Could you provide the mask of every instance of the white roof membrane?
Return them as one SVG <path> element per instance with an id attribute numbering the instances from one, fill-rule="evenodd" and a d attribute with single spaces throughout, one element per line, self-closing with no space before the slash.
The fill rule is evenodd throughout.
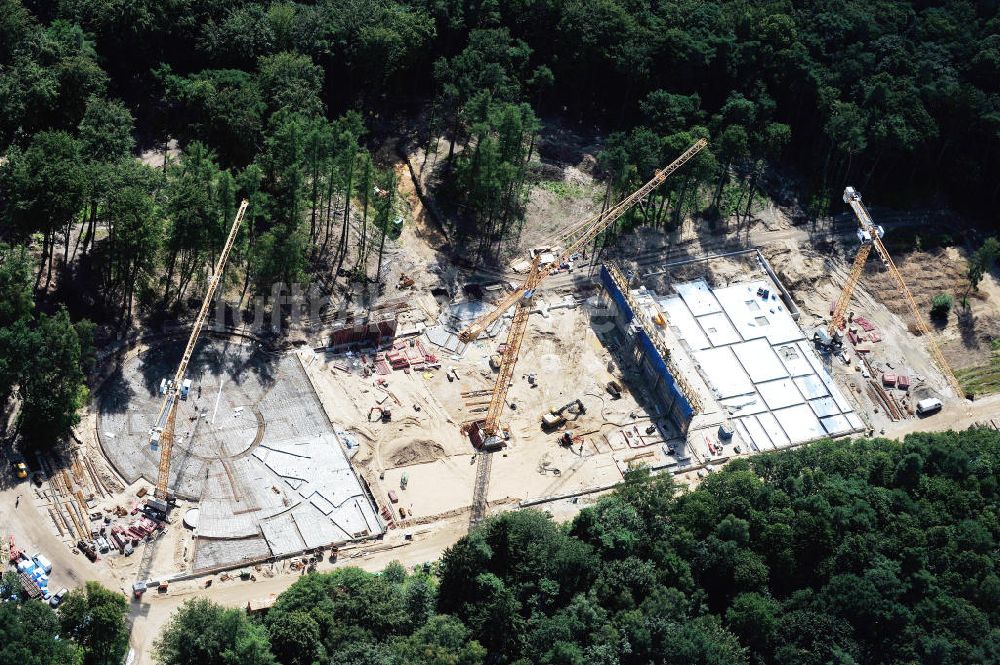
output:
<path id="1" fill-rule="evenodd" d="M 774 349 L 791 376 L 798 376 L 812 374 L 813 370 L 804 352 L 800 347 L 793 343 L 789 343 L 774 347 Z"/>
<path id="2" fill-rule="evenodd" d="M 713 346 L 716 347 L 732 344 L 742 341 L 742 339 L 736 330 L 729 321 L 724 313 L 721 312 L 698 317 L 698 321 Z"/>
<path id="3" fill-rule="evenodd" d="M 840 415 L 840 412 L 834 400 L 830 397 L 823 397 L 821 398 L 812 400 L 808 402 L 810 406 L 818 417 L 823 418 L 829 416 Z"/>
<path id="4" fill-rule="evenodd" d="M 763 279 L 714 290 L 714 294 L 740 334 L 745 339 L 766 337 L 772 345 L 802 339 L 803 333 L 787 311 L 771 284 Z M 765 289 L 769 291 L 767 299 L 757 296 L 758 289 Z"/>
<path id="5" fill-rule="evenodd" d="M 842 415 L 836 415 L 834 416 L 826 417 L 821 419 L 822 424 L 828 434 L 833 435 L 846 433 L 852 430 L 852 427 L 848 419 Z"/>
<path id="6" fill-rule="evenodd" d="M 679 296 L 675 295 L 657 300 L 661 308 L 667 316 L 669 323 L 676 331 L 679 338 L 687 343 L 692 350 L 702 350 L 712 346 L 702 329 L 683 301 Z"/>
<path id="7" fill-rule="evenodd" d="M 757 419 L 763 428 L 767 433 L 771 441 L 779 448 L 790 445 L 790 441 L 787 435 L 781 427 L 776 417 L 771 412 L 767 412 L 756 415 Z"/>
<path id="8" fill-rule="evenodd" d="M 695 352 L 693 356 L 716 395 L 719 399 L 754 393 L 753 383 L 741 367 L 732 351 L 728 346 Z"/>
<path id="9" fill-rule="evenodd" d="M 684 301 L 694 316 L 700 316 L 721 311 L 721 307 L 704 279 L 674 285 L 674 288 Z"/>
<path id="10" fill-rule="evenodd" d="M 778 409 L 793 405 L 802 403 L 803 399 L 795 385 L 791 379 L 786 378 L 756 385 L 758 390 L 771 410 Z"/>
<path id="11" fill-rule="evenodd" d="M 789 437 L 792 444 L 799 443 L 826 436 L 825 430 L 810 408 L 805 403 L 772 412 Z"/>
<path id="12" fill-rule="evenodd" d="M 829 393 L 826 387 L 819 377 L 814 374 L 810 374 L 805 376 L 798 376 L 793 380 L 802 393 L 807 399 L 814 399 L 827 396 Z"/>
<path id="13" fill-rule="evenodd" d="M 764 429 L 757 420 L 756 416 L 750 416 L 740 419 L 743 423 L 753 442 L 757 450 L 762 451 L 777 449 Z"/>
<path id="14" fill-rule="evenodd" d="M 737 344 L 732 347 L 735 354 L 754 383 L 758 383 L 787 377 L 788 373 L 766 339 L 757 339 L 747 342 Z"/>

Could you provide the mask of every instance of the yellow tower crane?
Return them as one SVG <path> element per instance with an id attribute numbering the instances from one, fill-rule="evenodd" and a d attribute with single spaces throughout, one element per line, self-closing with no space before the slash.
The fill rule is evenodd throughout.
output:
<path id="1" fill-rule="evenodd" d="M 243 200 L 239 208 L 210 280 L 202 305 L 193 325 L 188 341 L 172 382 L 167 389 L 154 427 L 150 433 L 150 446 L 153 451 L 159 451 L 159 460 L 157 480 L 154 496 L 165 503 L 169 495 L 168 485 L 177 409 L 187 368 L 199 336 L 207 317 L 215 293 L 220 283 L 222 274 L 244 216 L 249 204 L 247 200 Z"/>
<path id="2" fill-rule="evenodd" d="M 610 209 L 573 226 L 566 234 L 567 246 L 556 260 L 545 266 L 540 266 L 540 255 L 535 256 L 528 276 L 524 283 L 501 300 L 496 308 L 480 317 L 459 334 L 460 339 L 467 343 L 476 339 L 492 323 L 501 317 L 511 306 L 517 305 L 507 339 L 507 345 L 502 355 L 498 374 L 487 415 L 480 432 L 483 447 L 489 450 L 502 446 L 503 436 L 500 420 L 526 326 L 536 289 L 541 281 L 578 251 L 584 248 L 630 209 L 666 180 L 666 178 L 691 159 L 707 145 L 706 139 L 699 139 L 669 165 L 655 174 L 651 180 Z"/>
<path id="3" fill-rule="evenodd" d="M 875 224 L 862 202 L 861 195 L 852 187 L 846 187 L 842 198 L 851 208 L 859 224 L 857 234 L 861 244 L 846 283 L 834 307 L 830 323 L 827 330 L 831 338 L 840 334 L 840 329 L 843 325 L 852 294 L 860 280 L 868 257 L 873 249 L 885 265 L 896 287 L 906 302 L 916 326 L 927 341 L 927 345 L 933 358 L 958 397 L 964 397 L 964 391 L 944 357 L 918 306 L 904 280 L 902 275 L 894 263 L 882 241 L 884 230 L 881 226 Z"/>
<path id="4" fill-rule="evenodd" d="M 652 179 L 613 207 L 599 214 L 584 220 L 570 228 L 563 236 L 567 246 L 557 259 L 546 265 L 539 268 L 535 281 L 536 285 L 571 258 L 571 256 L 582 250 L 630 209 L 666 180 L 670 175 L 690 160 L 708 144 L 707 140 L 699 139 L 675 160 L 663 169 L 656 172 Z M 478 318 L 459 334 L 459 338 L 466 343 L 473 341 L 488 327 L 499 318 L 512 306 L 519 302 L 530 288 L 527 281 L 522 286 L 505 296 L 494 309 Z"/>

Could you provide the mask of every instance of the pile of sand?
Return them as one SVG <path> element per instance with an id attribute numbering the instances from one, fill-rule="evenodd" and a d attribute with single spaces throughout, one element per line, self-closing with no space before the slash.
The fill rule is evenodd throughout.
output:
<path id="1" fill-rule="evenodd" d="M 393 468 L 430 462 L 447 456 L 442 445 L 430 440 L 416 439 L 403 442 L 384 458 L 389 466 Z"/>

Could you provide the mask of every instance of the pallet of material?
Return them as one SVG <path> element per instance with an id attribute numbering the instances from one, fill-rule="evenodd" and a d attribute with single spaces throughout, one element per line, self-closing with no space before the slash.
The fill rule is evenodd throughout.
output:
<path id="1" fill-rule="evenodd" d="M 875 326 L 865 318 L 861 316 L 856 316 L 852 321 L 857 324 L 866 332 L 870 332 L 874 330 Z"/>

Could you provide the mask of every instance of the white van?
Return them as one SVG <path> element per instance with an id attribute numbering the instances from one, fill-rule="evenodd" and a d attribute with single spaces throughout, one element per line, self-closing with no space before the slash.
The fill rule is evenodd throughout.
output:
<path id="1" fill-rule="evenodd" d="M 918 401 L 916 409 L 917 414 L 923 416 L 933 414 L 940 410 L 943 406 L 941 400 L 934 398 L 928 398 Z"/>

